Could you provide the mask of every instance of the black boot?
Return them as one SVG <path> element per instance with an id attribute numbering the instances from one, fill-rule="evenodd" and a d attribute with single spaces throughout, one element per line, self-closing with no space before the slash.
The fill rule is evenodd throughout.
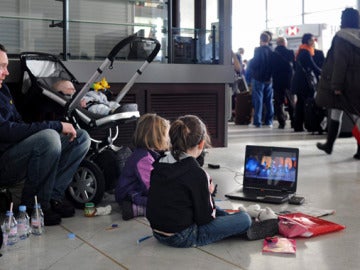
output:
<path id="1" fill-rule="evenodd" d="M 357 151 L 353 157 L 356 159 L 359 159 L 360 161 L 360 144 L 358 144 Z"/>
<path id="2" fill-rule="evenodd" d="M 340 126 L 340 121 L 330 120 L 328 127 L 327 140 L 324 144 L 320 143 L 318 143 L 316 144 L 317 148 L 324 151 L 328 154 L 331 154 L 332 152 L 334 143 L 338 135 Z"/>

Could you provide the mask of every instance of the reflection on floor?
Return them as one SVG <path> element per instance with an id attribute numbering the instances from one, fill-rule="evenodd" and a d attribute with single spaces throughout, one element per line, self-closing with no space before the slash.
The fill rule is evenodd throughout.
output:
<path id="1" fill-rule="evenodd" d="M 61 226 L 47 227 L 45 234 L 39 237 L 34 236 L 18 245 L 11 251 L 2 251 L 3 255 L 0 259 L 0 269 L 49 269 L 53 270 L 76 269 L 102 269 L 106 270 L 119 269 L 252 269 L 315 269 L 320 270 L 359 269 L 360 261 L 359 251 L 360 245 L 360 235 L 358 229 L 360 225 L 360 162 L 352 158 L 357 146 L 353 138 L 342 138 L 337 141 L 332 155 L 326 155 L 315 148 L 316 141 L 324 141 L 324 136 L 301 133 L 293 133 L 288 127 L 282 130 L 275 128 L 249 128 L 245 126 L 236 126 L 230 123 L 228 133 L 228 147 L 209 149 L 204 168 L 211 174 L 214 181 L 218 186 L 217 200 L 223 206 L 236 208 L 240 203 L 247 206 L 253 203 L 237 201 L 225 201 L 224 194 L 239 188 L 242 182 L 242 171 L 244 160 L 244 149 L 246 144 L 253 144 L 296 147 L 300 149 L 298 193 L 306 197 L 305 208 L 334 209 L 336 213 L 323 218 L 346 225 L 346 230 L 312 238 L 298 239 L 296 255 L 274 255 L 262 254 L 262 241 L 249 241 L 233 238 L 199 248 L 179 249 L 167 247 L 160 244 L 152 237 L 138 243 L 139 238 L 151 235 L 151 230 L 145 217 L 123 222 L 121 218 L 121 210 L 110 195 L 103 200 L 103 205 L 111 204 L 113 208 L 111 215 L 91 218 L 84 217 L 82 210 L 77 210 L 75 218 L 63 219 Z M 297 207 L 286 203 L 281 205 L 261 205 L 270 206 L 274 211 L 293 210 Z M 206 163 L 219 164 L 219 169 L 209 169 Z M 70 232 L 76 234 L 74 240 L 67 237 Z M 119 226 L 112 229 L 112 224 Z"/>

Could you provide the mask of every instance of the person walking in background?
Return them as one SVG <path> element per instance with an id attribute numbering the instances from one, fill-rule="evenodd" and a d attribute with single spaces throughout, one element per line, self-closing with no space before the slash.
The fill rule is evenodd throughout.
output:
<path id="1" fill-rule="evenodd" d="M 240 71 L 238 75 L 245 75 L 245 66 L 243 62 L 244 48 L 239 48 L 237 52 L 236 53 L 236 58 L 237 58 L 240 65 Z"/>
<path id="2" fill-rule="evenodd" d="M 265 106 L 266 112 L 264 121 L 266 127 L 272 127 L 273 121 L 274 112 L 273 101 L 273 92 L 271 78 L 271 59 L 272 51 L 269 46 L 270 36 L 265 32 L 260 35 L 260 46 L 255 49 L 254 56 L 251 60 L 249 66 L 251 74 L 252 79 L 251 83 L 252 89 L 252 103 L 254 108 L 254 112 L 253 123 L 248 126 L 253 127 L 262 127 L 262 123 L 263 103 Z"/>
<path id="3" fill-rule="evenodd" d="M 291 85 L 291 89 L 296 96 L 295 114 L 294 129 L 295 132 L 300 132 L 304 131 L 304 125 L 305 103 L 306 99 L 310 98 L 314 98 L 315 91 L 314 86 L 309 83 L 307 76 L 313 73 L 317 78 L 320 74 L 321 70 L 315 63 L 313 59 L 314 53 L 314 36 L 310 33 L 305 33 L 302 38 L 302 43 L 299 48 L 296 54 L 296 58 L 295 71 Z"/>
<path id="4" fill-rule="evenodd" d="M 169 140 L 168 133 L 170 126 L 169 121 L 155 114 L 148 113 L 141 116 L 138 122 L 134 133 L 133 142 L 135 149 L 133 153 L 127 159 L 124 167 L 122 171 L 115 190 L 115 197 L 117 202 L 121 205 L 122 211 L 122 217 L 124 220 L 128 220 L 137 216 L 144 216 L 146 213 L 147 195 L 150 184 L 150 175 L 153 168 L 152 164 L 156 159 L 160 157 L 160 153 L 169 149 Z"/>
<path id="5" fill-rule="evenodd" d="M 274 94 L 274 104 L 275 114 L 279 123 L 279 129 L 284 129 L 287 117 L 284 108 L 285 101 L 287 101 L 288 109 L 289 116 L 291 121 L 292 128 L 294 124 L 294 103 L 293 98 L 290 92 L 291 81 L 293 74 L 293 68 L 295 59 L 294 52 L 291 50 L 287 49 L 287 40 L 283 37 L 279 37 L 276 41 L 277 46 L 274 51 L 272 55 L 272 59 L 271 63 L 272 67 L 272 79 Z"/>
<path id="6" fill-rule="evenodd" d="M 46 226 L 61 224 L 61 218 L 73 216 L 75 212 L 74 207 L 65 198 L 65 191 L 71 182 L 76 171 L 79 165 L 89 150 L 90 144 L 90 139 L 88 133 L 84 130 L 78 129 L 76 131 L 72 124 L 66 122 L 54 121 L 45 121 L 41 122 L 25 123 L 16 108 L 9 89 L 3 82 L 9 74 L 7 69 L 8 65 L 8 59 L 5 47 L 0 44 L 0 185 L 10 185 L 25 179 L 24 185 L 21 197 L 21 204 L 26 205 L 30 213 L 34 206 L 34 198 L 36 195 L 44 213 L 44 222 Z"/>
<path id="7" fill-rule="evenodd" d="M 336 34 L 332 41 L 332 45 L 328 52 L 322 71 L 316 98 L 316 102 L 319 106 L 323 106 L 330 109 L 330 118 L 328 122 L 328 129 L 327 138 L 325 143 L 317 143 L 317 148 L 328 154 L 332 153 L 334 144 L 340 130 L 344 109 L 352 114 L 354 118 L 359 118 L 354 114 L 359 114 L 360 110 L 360 43 L 359 14 L 358 10 L 351 8 L 347 8 L 342 12 L 341 21 L 341 28 Z M 357 151 L 353 157 L 360 160 L 360 145 L 358 141 L 357 146 Z"/>

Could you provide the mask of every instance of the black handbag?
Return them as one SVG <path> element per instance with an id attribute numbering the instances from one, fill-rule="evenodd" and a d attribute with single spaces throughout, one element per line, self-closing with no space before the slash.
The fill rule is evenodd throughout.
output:
<path id="1" fill-rule="evenodd" d="M 307 70 L 302 66 L 300 62 L 297 62 L 297 63 L 301 68 L 303 72 L 307 83 L 309 88 L 314 91 L 315 94 L 316 90 L 316 89 L 318 81 L 317 78 L 312 70 Z"/>

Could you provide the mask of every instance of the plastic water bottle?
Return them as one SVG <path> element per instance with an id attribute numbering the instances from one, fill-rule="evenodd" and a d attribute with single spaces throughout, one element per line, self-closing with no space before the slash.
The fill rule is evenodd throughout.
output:
<path id="1" fill-rule="evenodd" d="M 31 230 L 32 234 L 37 235 L 41 235 L 44 231 L 44 217 L 40 204 L 35 204 L 34 207 L 31 217 Z"/>
<path id="2" fill-rule="evenodd" d="M 26 211 L 26 206 L 24 205 L 20 205 L 19 208 L 19 212 L 16 218 L 17 224 L 17 230 L 19 238 L 19 239 L 23 240 L 29 237 L 30 227 L 30 219 Z"/>
<path id="3" fill-rule="evenodd" d="M 18 240 L 17 225 L 17 224 L 12 211 L 7 211 L 6 213 L 6 217 L 2 228 L 4 236 L 4 245 L 9 246 L 15 245 Z"/>

